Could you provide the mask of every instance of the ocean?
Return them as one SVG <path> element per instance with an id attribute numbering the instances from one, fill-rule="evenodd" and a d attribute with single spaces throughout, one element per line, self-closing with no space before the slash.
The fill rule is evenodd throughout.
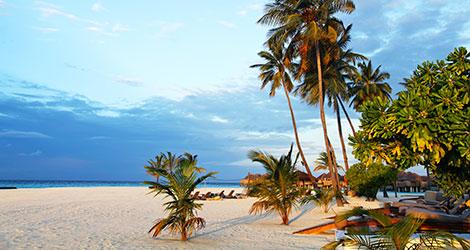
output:
<path id="1" fill-rule="evenodd" d="M 141 182 L 133 181 L 68 181 L 46 180 L 0 180 L 0 187 L 6 187 L 27 188 L 49 188 L 72 187 L 143 187 L 147 186 Z M 198 186 L 201 188 L 205 187 L 214 188 L 235 188 L 240 187 L 239 182 L 205 182 Z"/>

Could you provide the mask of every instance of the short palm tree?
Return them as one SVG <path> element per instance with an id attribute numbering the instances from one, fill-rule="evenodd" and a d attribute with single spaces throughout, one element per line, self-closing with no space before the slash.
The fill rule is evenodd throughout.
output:
<path id="1" fill-rule="evenodd" d="M 413 236 L 425 220 L 410 216 L 405 217 L 395 224 L 391 223 L 391 218 L 378 211 L 356 208 L 352 210 L 337 216 L 337 220 L 344 220 L 354 216 L 367 216 L 378 222 L 383 227 L 380 231 L 373 233 L 349 232 L 345 238 L 340 240 L 329 243 L 322 248 L 326 250 L 335 249 L 344 244 L 349 246 L 358 247 L 358 249 L 381 249 L 400 250 L 411 249 L 415 250 L 422 249 L 456 249 L 454 244 L 458 244 L 464 249 L 470 249 L 470 243 L 466 240 L 447 232 L 434 231 L 420 234 L 418 239 L 414 240 Z"/>
<path id="2" fill-rule="evenodd" d="M 172 172 L 173 168 L 178 164 L 181 159 L 181 156 L 178 156 L 170 152 L 165 153 L 162 152 L 155 156 L 155 160 L 152 159 L 148 161 L 148 165 L 144 166 L 147 170 L 147 173 L 156 177 L 158 183 L 160 177 L 157 172 L 151 170 L 153 169 L 160 168 L 168 170 L 170 172 Z"/>
<path id="3" fill-rule="evenodd" d="M 282 224 L 287 225 L 289 224 L 289 216 L 293 208 L 297 207 L 302 196 L 303 190 L 296 185 L 297 177 L 295 166 L 297 159 L 292 160 L 292 145 L 287 155 L 283 155 L 278 159 L 272 155 L 259 151 L 249 151 L 248 156 L 253 162 L 257 162 L 262 164 L 268 175 L 259 183 L 250 187 L 250 194 L 259 199 L 251 206 L 249 213 L 252 214 L 259 214 L 264 212 L 268 213 L 277 212 L 280 216 L 282 220 Z"/>
<path id="4" fill-rule="evenodd" d="M 186 241 L 190 235 L 195 231 L 201 229 L 205 226 L 205 220 L 197 215 L 197 210 L 202 209 L 202 204 L 195 202 L 195 198 L 191 194 L 198 185 L 208 178 L 214 176 L 216 172 L 211 172 L 202 176 L 198 176 L 198 172 L 201 168 L 197 167 L 197 159 L 190 154 L 186 154 L 175 158 L 178 159 L 171 170 L 159 167 L 146 167 L 148 173 L 154 176 L 164 177 L 164 181 L 154 182 L 149 181 L 144 183 L 150 186 L 151 192 L 157 195 L 163 194 L 171 200 L 164 203 L 165 210 L 168 214 L 166 218 L 158 219 L 153 227 L 149 231 L 149 233 L 153 231 L 152 237 L 157 237 L 163 230 L 167 229 L 172 233 L 180 233 L 182 241 Z"/>
<path id="5" fill-rule="evenodd" d="M 390 92 L 391 94 L 391 88 L 389 84 L 385 81 L 390 78 L 389 73 L 380 71 L 381 65 L 374 69 L 371 61 L 368 61 L 367 64 L 364 62 L 358 64 L 359 70 L 353 73 L 352 77 L 352 81 L 350 84 L 350 94 L 352 97 L 351 104 L 357 112 L 362 104 L 368 101 L 370 101 L 377 97 L 391 99 Z"/>
<path id="6" fill-rule="evenodd" d="M 311 172 L 300 143 L 295 117 L 290 98 L 290 93 L 293 88 L 293 83 L 289 72 L 291 67 L 294 67 L 285 56 L 283 47 L 277 46 L 270 46 L 268 51 L 262 51 L 257 54 L 266 61 L 264 64 L 257 64 L 250 66 L 253 68 L 259 68 L 261 72 L 259 77 L 262 82 L 261 89 L 265 88 L 270 83 L 270 96 L 275 96 L 277 88 L 282 88 L 286 97 L 290 113 L 297 147 L 301 157 L 303 164 L 310 179 L 313 181 L 315 180 Z"/>
<path id="7" fill-rule="evenodd" d="M 315 165 L 314 171 L 327 170 L 328 170 L 328 156 L 326 152 L 321 152 L 315 162 L 316 166 Z M 344 171 L 344 167 L 336 163 L 337 169 L 340 169 Z"/>
<path id="8" fill-rule="evenodd" d="M 323 212 L 327 214 L 330 209 L 334 198 L 336 196 L 333 189 L 318 189 L 314 191 L 314 194 L 310 195 L 304 197 L 301 202 L 302 204 L 306 204 L 312 202 L 317 206 L 322 208 Z"/>

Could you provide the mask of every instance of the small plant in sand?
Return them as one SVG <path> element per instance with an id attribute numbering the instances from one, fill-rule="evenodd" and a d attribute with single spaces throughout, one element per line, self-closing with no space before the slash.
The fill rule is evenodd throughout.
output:
<path id="1" fill-rule="evenodd" d="M 262 181 L 249 187 L 250 195 L 258 198 L 258 200 L 254 203 L 250 209 L 250 214 L 259 214 L 264 212 L 268 213 L 277 212 L 280 216 L 282 220 L 282 224 L 287 225 L 289 222 L 289 216 L 293 208 L 298 206 L 303 192 L 296 184 L 297 180 L 295 165 L 297 158 L 293 161 L 292 158 L 292 145 L 287 155 L 283 155 L 278 159 L 271 155 L 260 151 L 250 151 L 248 157 L 254 162 L 261 163 L 267 172 L 266 178 L 263 178 Z"/>
<path id="2" fill-rule="evenodd" d="M 325 250 L 336 249 L 341 246 L 345 245 L 359 249 L 369 249 L 400 250 L 411 249 L 415 250 L 424 249 L 459 249 L 455 247 L 459 244 L 462 249 L 470 249 L 470 243 L 466 240 L 448 232 L 437 231 L 422 233 L 415 240 L 413 235 L 416 233 L 424 221 L 423 219 L 414 217 L 408 215 L 395 224 L 392 223 L 392 219 L 379 211 L 371 210 L 365 210 L 360 208 L 356 208 L 337 216 L 336 221 L 346 220 L 351 217 L 364 216 L 368 216 L 378 222 L 382 229 L 376 232 L 356 231 L 350 231 L 344 239 L 339 240 L 329 243 L 321 248 Z"/>
<path id="3" fill-rule="evenodd" d="M 196 187 L 206 179 L 215 175 L 215 172 L 211 172 L 202 176 L 198 176 L 198 172 L 202 171 L 202 168 L 197 167 L 197 157 L 187 153 L 183 155 L 175 158 L 171 169 L 166 168 L 164 164 L 160 165 L 156 164 L 152 166 L 146 166 L 147 171 L 150 175 L 160 177 L 159 182 L 143 182 L 151 187 L 151 193 L 155 193 L 155 196 L 162 194 L 171 200 L 164 202 L 165 210 L 168 214 L 166 218 L 162 218 L 158 219 L 153 227 L 149 231 L 149 233 L 153 232 L 152 237 L 157 237 L 162 231 L 166 229 L 173 233 L 180 233 L 181 240 L 185 241 L 195 231 L 201 229 L 205 226 L 205 220 L 197 215 L 197 210 L 202 209 L 202 204 L 196 203 L 192 193 Z"/>
<path id="4" fill-rule="evenodd" d="M 333 189 L 329 188 L 326 188 L 322 189 L 318 189 L 314 191 L 316 193 L 304 197 L 301 202 L 302 204 L 306 204 L 312 202 L 317 206 L 322 208 L 322 209 L 324 213 L 328 213 L 332 205 L 332 203 L 335 197 L 335 193 Z"/>

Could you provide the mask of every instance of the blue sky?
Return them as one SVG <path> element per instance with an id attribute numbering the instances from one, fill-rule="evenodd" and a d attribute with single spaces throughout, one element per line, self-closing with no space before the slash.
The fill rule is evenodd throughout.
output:
<path id="1" fill-rule="evenodd" d="M 256 54 L 262 47 L 267 28 L 255 23 L 262 13 L 265 1 L 244 0 L 234 1 L 203 0 L 199 1 L 142 1 L 132 4 L 128 1 L 22 1 L 0 0 L 0 179 L 137 180 L 147 179 L 142 166 L 159 151 L 188 152 L 198 154 L 204 167 L 218 171 L 221 179 L 236 179 L 261 170 L 246 159 L 248 149 L 261 149 L 277 154 L 285 153 L 293 139 L 288 111 L 283 95 L 270 99 L 265 91 L 260 91 L 256 71 L 248 68 L 259 61 Z M 456 46 L 470 46 L 470 0 L 389 1 L 388 0 L 356 1 L 357 12 L 342 18 L 346 24 L 353 23 L 351 48 L 368 56 L 392 75 L 390 82 L 395 92 L 400 90 L 399 82 L 422 61 L 443 58 Z M 323 149 L 318 110 L 293 99 L 303 143 L 311 162 Z M 333 143 L 339 145 L 333 115 L 328 111 L 328 124 Z M 352 114 L 356 125 L 358 115 Z"/>

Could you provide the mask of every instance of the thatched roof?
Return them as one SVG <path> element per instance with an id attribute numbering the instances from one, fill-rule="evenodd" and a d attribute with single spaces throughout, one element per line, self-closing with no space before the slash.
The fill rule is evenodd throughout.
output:
<path id="1" fill-rule="evenodd" d="M 311 180 L 308 174 L 302 171 L 298 171 L 300 170 L 296 171 L 297 177 L 298 175 L 298 180 L 300 181 L 307 182 L 311 182 Z M 315 181 L 315 176 L 314 179 Z"/>
<path id="2" fill-rule="evenodd" d="M 318 179 L 316 180 L 330 180 L 330 174 L 328 173 L 324 173 L 322 174 L 316 178 Z M 340 173 L 339 175 L 339 179 L 340 181 L 344 181 L 344 175 L 343 177 Z"/>
<path id="3" fill-rule="evenodd" d="M 248 173 L 248 175 L 244 178 L 241 181 L 240 179 L 240 183 L 243 187 L 243 185 L 247 185 L 259 179 L 267 176 L 267 174 L 254 174 Z"/>
<path id="4" fill-rule="evenodd" d="M 422 180 L 422 177 L 419 175 L 415 173 L 409 172 L 399 172 L 397 180 L 400 181 L 411 181 L 418 182 Z"/>

